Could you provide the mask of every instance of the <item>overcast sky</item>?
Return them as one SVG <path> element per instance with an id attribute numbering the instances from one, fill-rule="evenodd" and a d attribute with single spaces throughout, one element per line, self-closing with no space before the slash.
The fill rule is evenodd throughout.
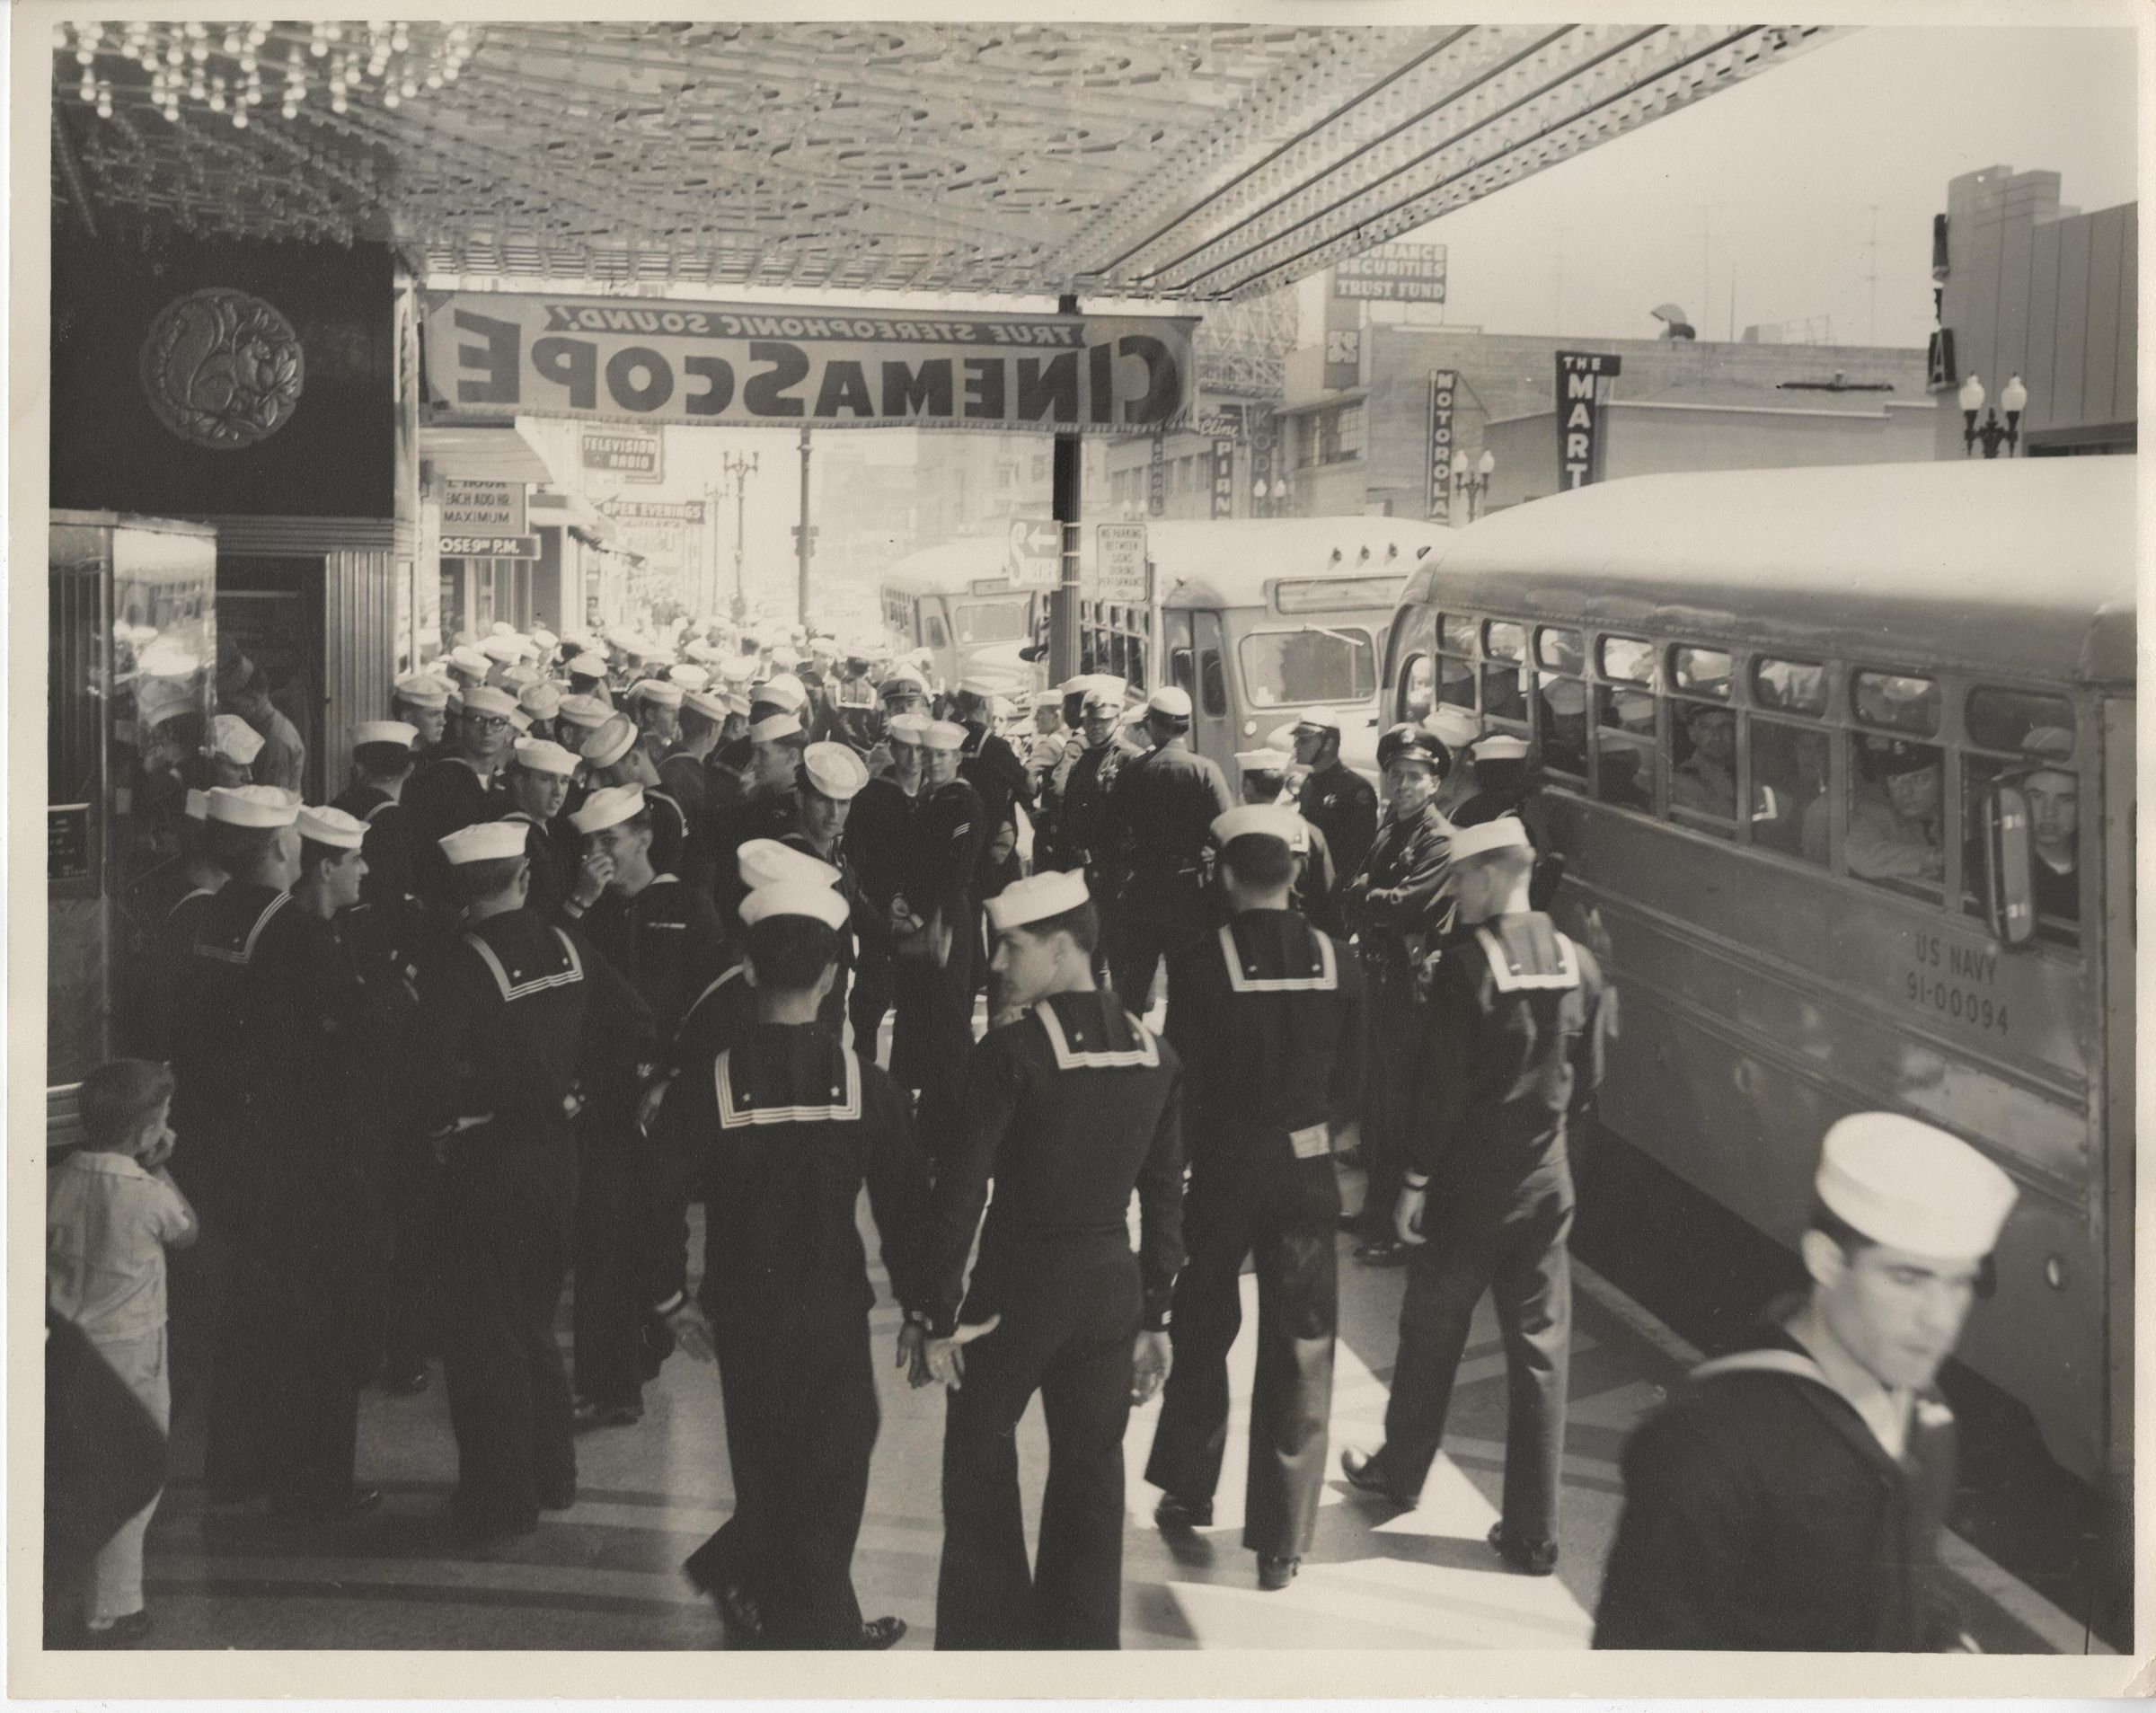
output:
<path id="1" fill-rule="evenodd" d="M 1449 246 L 1448 320 L 1500 332 L 1647 337 L 1660 331 L 1648 312 L 1666 300 L 1685 307 L 1702 338 L 1727 338 L 1733 275 L 1736 326 L 1830 316 L 1837 342 L 1922 346 L 1931 329 L 1931 223 L 1952 177 L 1994 164 L 2061 172 L 2063 200 L 2088 211 L 2136 199 L 2135 52 L 2129 31 L 2012 28 L 1862 29 L 1445 217 L 1413 236 Z M 1869 283 L 1873 207 L 1877 207 L 1877 305 Z"/>

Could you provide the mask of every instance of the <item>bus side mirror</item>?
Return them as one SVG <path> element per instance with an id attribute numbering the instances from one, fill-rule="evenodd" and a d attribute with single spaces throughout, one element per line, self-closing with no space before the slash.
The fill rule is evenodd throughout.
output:
<path id="1" fill-rule="evenodd" d="M 1987 914 L 1994 938 L 2010 949 L 2030 942 L 2037 926 L 2033 884 L 2031 815 L 2026 795 L 2017 786 L 1995 781 L 1985 790 L 1984 800 Z"/>

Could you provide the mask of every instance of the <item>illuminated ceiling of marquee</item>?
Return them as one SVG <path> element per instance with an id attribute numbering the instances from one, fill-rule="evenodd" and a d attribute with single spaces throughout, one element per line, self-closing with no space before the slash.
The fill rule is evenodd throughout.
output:
<path id="1" fill-rule="evenodd" d="M 95 232 L 387 239 L 429 275 L 833 288 L 1045 293 L 1194 300 L 1248 298 L 1276 288 L 1771 67 L 1838 32 L 1816 26 L 1611 25 L 1334 27 L 1219 23 L 1127 27 L 952 23 L 237 23 L 60 25 L 54 40 L 54 190 L 58 218 Z"/>

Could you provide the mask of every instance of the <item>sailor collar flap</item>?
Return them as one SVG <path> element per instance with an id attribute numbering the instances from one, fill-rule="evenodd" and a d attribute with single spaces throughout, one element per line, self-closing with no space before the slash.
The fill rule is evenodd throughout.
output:
<path id="1" fill-rule="evenodd" d="M 1571 990 L 1581 985 L 1576 947 L 1563 933 L 1552 931 L 1557 967 L 1551 971 L 1531 967 L 1505 940 L 1487 925 L 1476 929 L 1476 938 L 1486 957 L 1495 985 L 1500 993 Z"/>
<path id="2" fill-rule="evenodd" d="M 579 983 L 583 979 L 581 961 L 573 941 L 557 926 L 549 930 L 560 949 L 560 958 L 551 961 L 552 967 L 530 970 L 510 968 L 494 947 L 476 933 L 467 932 L 464 938 L 490 974 L 504 1002 L 513 1002 L 542 992 Z"/>
<path id="3" fill-rule="evenodd" d="M 1157 1068 L 1161 1062 L 1158 1042 L 1142 1021 L 1126 1012 L 1125 1020 L 1135 1045 L 1120 1048 L 1109 1045 L 1105 1029 L 1098 1040 L 1083 1022 L 1074 1020 L 1067 1028 L 1050 998 L 1038 1002 L 1033 1013 L 1041 1024 L 1058 1070 Z"/>
<path id="4" fill-rule="evenodd" d="M 252 921 L 243 929 L 236 927 L 221 932 L 207 928 L 199 932 L 193 949 L 197 955 L 240 966 L 250 965 L 262 935 L 270 921 L 291 902 L 291 893 L 282 890 L 266 901 Z"/>
<path id="5" fill-rule="evenodd" d="M 1223 924 L 1217 934 L 1232 993 L 1334 992 L 1339 986 L 1336 952 L 1329 937 L 1313 932 L 1309 937 L 1315 965 L 1299 975 L 1268 977 L 1260 976 L 1260 959 L 1246 956 L 1239 947 L 1232 924 Z"/>
<path id="6" fill-rule="evenodd" d="M 858 1121 L 863 1114 L 862 1081 L 859 1059 L 853 1050 L 841 1047 L 838 1054 L 828 1100 L 795 1101 L 776 1105 L 759 1105 L 752 1065 L 745 1061 L 737 1073 L 734 1048 L 720 1052 L 714 1062 L 713 1077 L 720 1125 L 725 1129 L 796 1123 Z"/>

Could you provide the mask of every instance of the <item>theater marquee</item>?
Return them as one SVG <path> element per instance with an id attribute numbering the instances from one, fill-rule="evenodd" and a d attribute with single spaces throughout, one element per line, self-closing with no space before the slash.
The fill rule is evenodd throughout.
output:
<path id="1" fill-rule="evenodd" d="M 825 427 L 897 427 L 1119 433 L 1177 427 L 1193 408 L 1195 318 L 994 315 L 907 316 L 876 311 L 497 294 L 429 294 L 425 334 L 429 393 L 437 420 L 495 421 L 526 414 L 630 422 Z"/>

